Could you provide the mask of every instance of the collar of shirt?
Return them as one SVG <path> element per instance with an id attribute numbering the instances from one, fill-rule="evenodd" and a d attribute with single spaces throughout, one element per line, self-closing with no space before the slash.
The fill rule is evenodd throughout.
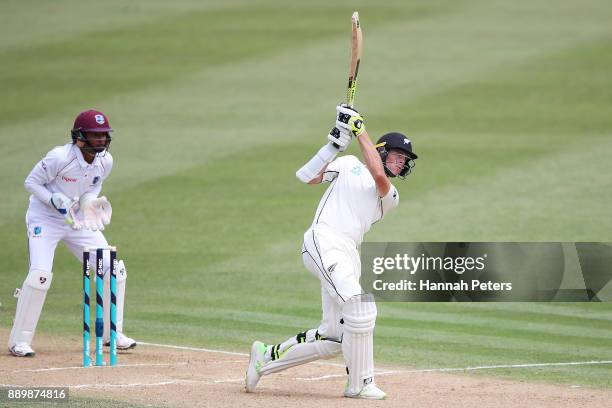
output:
<path id="1" fill-rule="evenodd" d="M 96 155 L 93 162 L 89 163 L 85 160 L 81 150 L 76 144 L 72 145 L 73 154 L 76 156 L 77 160 L 83 169 L 86 169 L 90 167 L 90 166 L 94 166 L 99 165 L 100 160 L 98 156 Z"/>

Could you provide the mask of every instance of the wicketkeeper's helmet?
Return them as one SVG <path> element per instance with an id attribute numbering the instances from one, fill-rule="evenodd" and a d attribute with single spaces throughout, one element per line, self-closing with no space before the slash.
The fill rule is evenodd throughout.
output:
<path id="1" fill-rule="evenodd" d="M 113 130 L 110 126 L 107 116 L 103 113 L 99 111 L 91 109 L 80 113 L 76 118 L 71 133 L 73 143 L 79 140 L 85 142 L 85 149 L 93 153 L 101 153 L 108 148 L 112 139 L 110 134 Z M 106 142 L 104 146 L 98 147 L 93 147 L 87 139 L 84 132 L 102 133 L 106 133 Z"/>

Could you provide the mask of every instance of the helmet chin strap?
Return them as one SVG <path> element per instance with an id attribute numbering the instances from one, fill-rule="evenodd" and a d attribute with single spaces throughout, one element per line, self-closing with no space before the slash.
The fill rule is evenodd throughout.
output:
<path id="1" fill-rule="evenodd" d="M 394 178 L 397 176 L 391 171 L 392 170 L 388 168 L 385 162 L 383 166 L 385 171 L 386 175 L 392 178 Z"/>
<path id="2" fill-rule="evenodd" d="M 398 173 L 397 175 L 393 173 L 393 171 L 388 167 L 387 166 L 386 161 L 383 165 L 386 174 L 390 177 L 394 178 L 396 177 L 402 180 L 406 180 L 405 179 L 412 171 L 413 166 L 414 168 L 414 162 L 411 158 L 407 158 L 406 162 L 402 168 Z M 405 174 L 401 174 L 405 172 Z"/>

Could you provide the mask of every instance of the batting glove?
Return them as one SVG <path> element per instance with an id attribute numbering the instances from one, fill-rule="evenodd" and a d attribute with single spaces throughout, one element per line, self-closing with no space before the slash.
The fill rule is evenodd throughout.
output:
<path id="1" fill-rule="evenodd" d="M 365 130 L 365 124 L 363 116 L 354 108 L 346 104 L 341 104 L 336 107 L 337 113 L 336 127 L 342 128 L 351 133 L 358 138 Z"/>
<path id="2" fill-rule="evenodd" d="M 346 150 L 352 139 L 351 135 L 346 129 L 342 128 L 335 127 L 331 129 L 331 130 L 328 136 L 328 140 L 337 148 L 339 152 L 343 152 Z"/>

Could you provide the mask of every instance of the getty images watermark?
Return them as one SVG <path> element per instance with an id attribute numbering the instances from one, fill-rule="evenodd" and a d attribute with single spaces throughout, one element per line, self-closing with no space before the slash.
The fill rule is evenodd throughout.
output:
<path id="1" fill-rule="evenodd" d="M 608 243 L 456 243 L 363 243 L 361 253 L 362 269 L 361 284 L 364 291 L 373 293 L 377 301 L 612 301 L 612 245 Z"/>
<path id="2" fill-rule="evenodd" d="M 388 290 L 429 291 L 464 291 L 475 290 L 488 291 L 512 290 L 512 282 L 504 282 L 482 281 L 478 279 L 452 281 L 448 282 L 431 280 L 427 278 L 415 280 L 403 279 L 398 281 L 386 282 L 381 275 L 387 270 L 402 271 L 414 276 L 418 271 L 425 272 L 450 271 L 462 276 L 466 272 L 485 270 L 486 253 L 479 257 L 455 257 L 427 256 L 423 254 L 416 257 L 405 254 L 397 254 L 393 257 L 377 257 L 372 260 L 372 272 L 380 278 L 373 281 L 373 289 L 380 291 Z"/>

